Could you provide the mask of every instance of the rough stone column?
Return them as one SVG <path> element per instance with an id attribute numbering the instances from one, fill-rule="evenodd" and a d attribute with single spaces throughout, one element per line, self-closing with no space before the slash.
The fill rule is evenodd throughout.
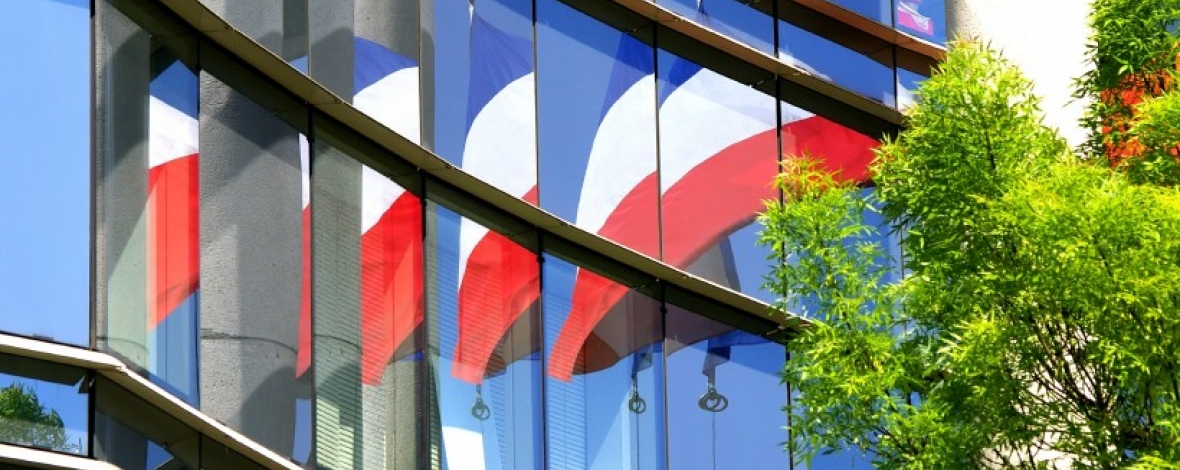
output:
<path id="1" fill-rule="evenodd" d="M 200 77 L 200 190 L 201 296 L 200 393 L 202 410 L 282 455 L 290 456 L 293 448 L 296 398 L 295 368 L 301 293 L 302 249 L 301 166 L 298 133 L 265 108 L 204 71 Z M 213 11 L 273 52 L 283 50 L 284 0 L 203 0 Z"/>
<path id="2" fill-rule="evenodd" d="M 271 113 L 208 73 L 201 72 L 200 154 L 201 332 L 201 398 L 202 410 L 281 454 L 290 455 L 293 446 L 295 403 L 295 367 L 301 292 L 302 236 L 300 154 L 297 133 Z"/>
<path id="3" fill-rule="evenodd" d="M 988 42 L 1021 69 L 1025 76 L 1034 81 L 1034 93 L 1043 98 L 1042 107 L 1047 125 L 1057 128 L 1073 147 L 1080 145 L 1086 139 L 1086 130 L 1080 127 L 1078 122 L 1085 110 L 1085 103 L 1072 99 L 1073 87 L 1072 82 L 1087 69 L 1084 56 L 1090 33 L 1087 23 L 1090 6 L 1088 1 L 964 0 L 946 0 L 948 37 L 976 38 Z"/>

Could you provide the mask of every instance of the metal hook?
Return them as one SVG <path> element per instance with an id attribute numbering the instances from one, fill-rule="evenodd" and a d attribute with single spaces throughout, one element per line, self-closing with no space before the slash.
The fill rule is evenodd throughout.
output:
<path id="1" fill-rule="evenodd" d="M 721 412 L 728 408 L 729 404 L 728 398 L 716 391 L 716 389 L 712 383 L 710 383 L 706 393 L 702 395 L 698 401 L 698 406 L 703 410 L 716 413 Z"/>
<path id="2" fill-rule="evenodd" d="M 472 406 L 470 411 L 472 416 L 481 421 L 486 421 L 491 415 L 490 409 L 484 402 L 482 398 L 481 385 L 476 385 L 476 397 L 475 402 Z"/>

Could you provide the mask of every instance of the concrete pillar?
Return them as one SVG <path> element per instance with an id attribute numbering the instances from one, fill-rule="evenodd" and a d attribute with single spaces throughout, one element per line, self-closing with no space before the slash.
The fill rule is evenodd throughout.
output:
<path id="1" fill-rule="evenodd" d="M 282 455 L 291 455 L 293 449 L 296 393 L 295 368 L 301 291 L 302 249 L 301 166 L 298 133 L 269 111 L 205 71 L 200 75 L 200 215 L 201 291 L 200 398 L 203 411 Z M 271 51 L 283 50 L 284 0 L 204 0 L 211 9 Z"/>
<path id="2" fill-rule="evenodd" d="M 1090 9 L 1089 1 L 1035 0 L 946 0 L 949 37 L 975 38 L 987 42 L 1020 68 L 1023 74 L 1034 82 L 1034 93 L 1041 97 L 1046 124 L 1057 129 L 1075 148 L 1086 140 L 1086 131 L 1078 123 L 1085 110 L 1085 102 L 1073 99 L 1073 81 L 1088 69 L 1084 55 L 1090 32 L 1086 22 Z"/>

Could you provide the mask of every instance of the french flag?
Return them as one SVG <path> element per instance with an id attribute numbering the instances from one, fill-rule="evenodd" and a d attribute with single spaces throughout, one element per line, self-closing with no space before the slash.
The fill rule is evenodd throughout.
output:
<path id="1" fill-rule="evenodd" d="M 149 117 L 147 222 L 148 284 L 147 288 L 149 372 L 156 382 L 191 404 L 197 403 L 197 347 L 199 284 L 198 100 L 197 76 L 179 62 L 174 62 L 151 81 L 148 107 Z"/>
<path id="2" fill-rule="evenodd" d="M 362 168 L 361 232 L 362 382 L 368 384 L 378 384 L 387 364 L 394 360 L 396 351 L 423 321 L 422 207 L 420 199 L 384 176 L 366 166 Z M 377 43 L 358 37 L 355 41 L 355 107 L 415 143 L 420 142 L 419 67 L 415 60 L 402 56 Z"/>
<path id="3" fill-rule="evenodd" d="M 510 194 L 533 204 L 537 203 L 536 171 L 535 94 L 531 39 L 503 31 L 482 15 L 477 6 L 471 17 L 471 64 L 467 136 L 462 167 L 473 175 Z M 507 237 L 465 218 L 460 224 L 458 336 L 452 373 L 455 378 L 473 384 L 482 384 L 496 346 L 517 320 L 539 297 L 540 272 L 536 254 L 515 243 Z"/>
<path id="4" fill-rule="evenodd" d="M 775 119 L 775 100 L 751 87 L 679 58 L 670 65 L 659 91 L 661 162 L 659 178 L 637 155 L 650 155 L 644 144 L 652 138 L 641 134 L 647 126 L 633 121 L 644 100 L 628 101 L 629 94 L 651 100 L 653 92 L 649 81 L 636 81 L 627 92 L 620 95 L 605 116 L 594 142 L 584 188 L 604 187 L 613 184 L 629 184 L 631 189 L 621 198 L 602 198 L 599 193 L 584 191 L 579 207 L 579 225 L 645 253 L 653 252 L 651 220 L 656 217 L 644 202 L 658 192 L 663 221 L 663 261 L 684 269 L 735 231 L 752 223 L 763 207 L 763 201 L 778 199 L 771 180 L 777 169 L 767 164 L 768 156 L 777 155 L 781 132 L 783 153 L 793 155 L 807 154 L 822 159 L 827 170 L 838 172 L 842 178 L 863 182 L 876 140 L 784 103 L 781 112 L 781 129 Z M 577 354 L 594 328 L 629 289 L 581 268 L 575 283 L 571 311 L 551 351 L 548 374 L 568 382 L 574 372 Z M 627 64 L 627 50 L 621 46 L 618 63 Z M 618 148 L 630 140 L 636 142 L 629 148 Z"/>

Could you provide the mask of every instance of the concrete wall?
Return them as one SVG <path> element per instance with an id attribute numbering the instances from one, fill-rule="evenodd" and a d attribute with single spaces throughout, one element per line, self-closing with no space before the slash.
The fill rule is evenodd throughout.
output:
<path id="1" fill-rule="evenodd" d="M 1072 98 L 1073 80 L 1087 70 L 1084 55 L 1089 35 L 1087 20 L 1090 2 L 1079 0 L 946 0 L 949 37 L 975 38 L 988 42 L 1018 66 L 1024 74 L 1035 82 L 1034 92 L 1043 99 L 1042 104 L 1046 124 L 1056 128 L 1075 148 L 1085 140 L 1086 132 L 1077 124 L 1085 109 L 1085 103 Z"/>

